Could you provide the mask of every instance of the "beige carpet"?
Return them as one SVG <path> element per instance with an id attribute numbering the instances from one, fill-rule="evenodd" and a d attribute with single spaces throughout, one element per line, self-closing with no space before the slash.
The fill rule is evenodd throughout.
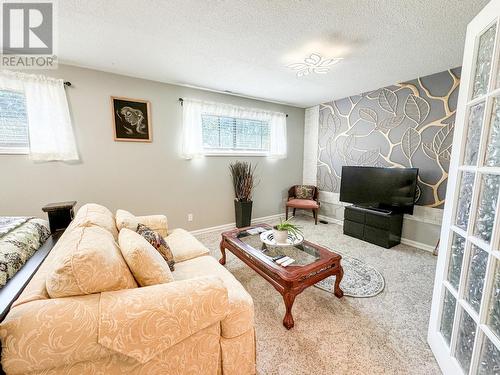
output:
<path id="1" fill-rule="evenodd" d="M 441 374 L 426 341 L 436 258 L 428 252 L 400 244 L 392 249 L 386 249 L 343 235 L 341 226 L 334 224 L 319 224 L 315 227 L 311 217 L 299 216 L 294 220 L 302 227 L 306 238 L 348 255 L 356 257 L 373 266 L 382 273 L 386 282 L 385 290 L 373 298 L 356 298 L 346 297 L 339 299 L 329 293 L 311 286 L 296 298 L 293 308 L 295 327 L 288 331 L 282 326 L 284 307 L 280 294 L 268 283 L 230 253 L 226 266 L 251 294 L 255 302 L 257 349 L 257 370 L 260 375 L 283 374 Z M 219 244 L 220 236 L 219 232 L 197 236 L 201 241 L 209 247 L 215 257 L 220 258 Z"/>

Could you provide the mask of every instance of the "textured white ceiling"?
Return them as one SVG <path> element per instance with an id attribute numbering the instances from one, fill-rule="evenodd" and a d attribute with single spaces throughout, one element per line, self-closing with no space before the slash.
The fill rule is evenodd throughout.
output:
<path id="1" fill-rule="evenodd" d="M 461 65 L 466 28 L 468 23 L 488 1 L 484 0 L 346 0 L 338 1 L 314 0 L 308 1 L 272 0 L 60 0 L 58 4 L 60 62 L 159 81 L 223 91 L 305 107 L 433 73 Z M 286 65 L 293 62 L 300 62 L 312 52 L 318 52 L 327 57 L 345 57 L 343 61 L 332 67 L 330 73 L 299 78 Z"/>

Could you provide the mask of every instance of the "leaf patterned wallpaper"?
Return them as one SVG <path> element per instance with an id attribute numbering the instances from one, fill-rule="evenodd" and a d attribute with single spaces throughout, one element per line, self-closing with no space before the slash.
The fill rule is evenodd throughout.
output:
<path id="1" fill-rule="evenodd" d="M 450 70 L 354 96 L 326 103 L 320 105 L 318 159 L 317 176 L 319 189 L 324 191 L 339 192 L 341 167 L 345 165 L 378 166 L 383 167 L 419 167 L 419 177 L 416 204 L 431 207 L 442 208 L 444 203 L 459 86 L 461 68 L 450 69 Z"/>

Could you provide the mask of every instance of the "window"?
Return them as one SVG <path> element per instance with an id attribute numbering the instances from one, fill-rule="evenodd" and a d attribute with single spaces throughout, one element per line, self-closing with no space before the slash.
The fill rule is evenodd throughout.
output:
<path id="1" fill-rule="evenodd" d="M 0 153 L 16 154 L 29 154 L 31 161 L 70 161 L 79 159 L 63 80 L 39 75 L 8 71 L 0 71 Z"/>
<path id="2" fill-rule="evenodd" d="M 0 153 L 13 154 L 27 154 L 29 151 L 29 140 L 27 118 L 25 97 L 23 93 L 15 91 L 5 90 L 0 90 Z"/>
<path id="3" fill-rule="evenodd" d="M 202 114 L 202 133 L 203 147 L 206 153 L 223 153 L 227 151 L 245 153 L 268 153 L 270 144 L 269 137 L 270 137 L 269 124 L 267 121 L 239 118 Z"/>
<path id="4" fill-rule="evenodd" d="M 233 155 L 264 156 L 275 159 L 286 158 L 287 152 L 286 137 L 286 114 L 284 113 L 214 102 L 202 101 L 195 99 L 183 98 L 183 128 L 182 135 L 181 156 L 186 159 L 198 158 L 207 155 Z"/>

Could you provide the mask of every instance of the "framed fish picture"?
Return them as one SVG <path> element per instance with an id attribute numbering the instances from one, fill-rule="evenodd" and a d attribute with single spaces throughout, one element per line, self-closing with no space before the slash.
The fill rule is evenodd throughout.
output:
<path id="1" fill-rule="evenodd" d="M 152 142 L 151 124 L 150 105 L 149 101 L 143 100 L 120 97 L 111 96 L 111 105 L 113 113 L 113 121 L 114 141 Z"/>

